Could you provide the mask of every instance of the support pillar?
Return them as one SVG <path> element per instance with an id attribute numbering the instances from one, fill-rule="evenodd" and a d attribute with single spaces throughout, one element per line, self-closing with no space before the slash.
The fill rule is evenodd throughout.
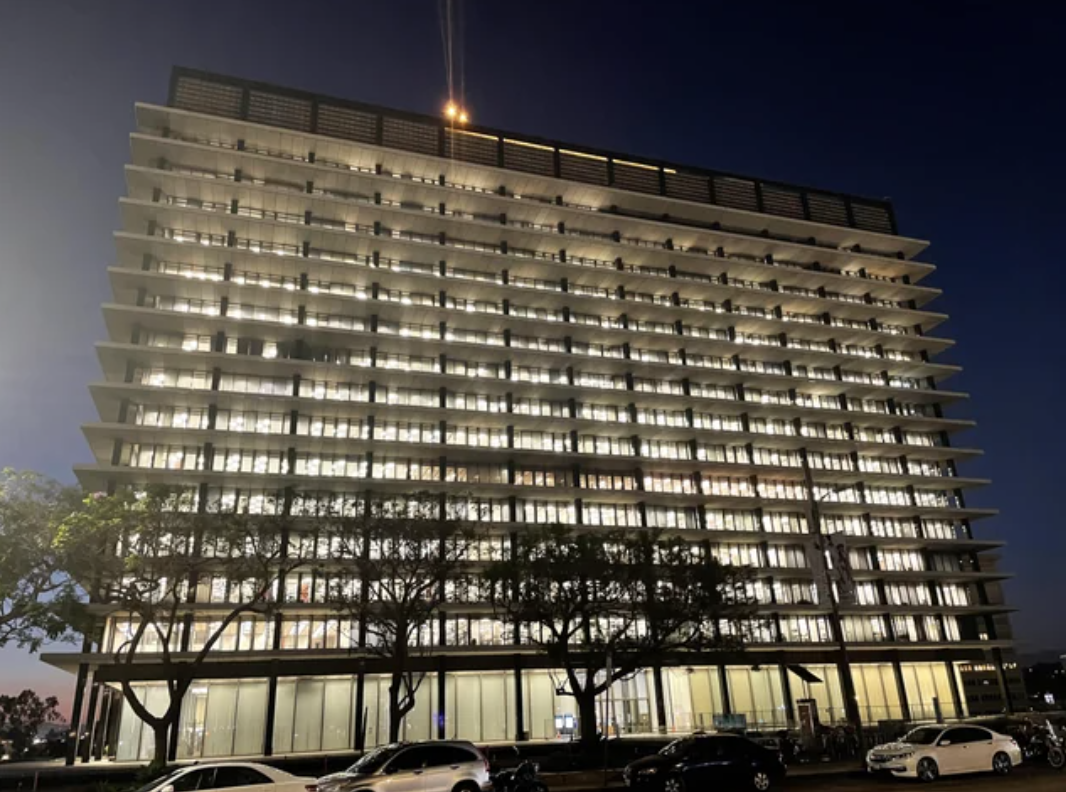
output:
<path id="1" fill-rule="evenodd" d="M 667 734 L 667 717 L 661 664 L 657 663 L 652 666 L 653 685 L 657 722 L 657 730 L 659 734 Z"/>
<path id="2" fill-rule="evenodd" d="M 436 733 L 437 739 L 446 739 L 446 721 L 447 717 L 446 696 L 446 682 L 447 678 L 446 665 L 446 657 L 442 655 L 438 657 L 437 678 L 437 702 Z"/>
<path id="3" fill-rule="evenodd" d="M 783 694 L 784 698 L 786 719 L 791 726 L 796 720 L 793 696 L 791 690 L 791 683 L 788 669 L 786 664 L 780 663 L 779 669 Z"/>
<path id="4" fill-rule="evenodd" d="M 901 663 L 897 660 L 893 660 L 892 665 L 894 676 L 898 690 L 899 697 L 901 708 L 901 719 L 905 721 L 911 721 L 912 715 L 908 700 L 904 678 Z"/>
<path id="5" fill-rule="evenodd" d="M 268 681 L 268 692 L 262 753 L 265 758 L 273 755 L 273 740 L 277 703 L 277 684 L 278 680 L 276 669 L 273 663 Z"/>
<path id="6" fill-rule="evenodd" d="M 530 738 L 525 726 L 525 718 L 524 689 L 522 675 L 522 668 L 521 655 L 514 655 L 514 695 L 516 707 L 515 708 L 515 739 L 519 742 L 526 741 Z"/>
<path id="7" fill-rule="evenodd" d="M 731 699 L 729 691 L 729 687 L 728 676 L 724 665 L 717 666 L 722 699 L 723 715 L 732 715 Z"/>
<path id="8" fill-rule="evenodd" d="M 960 718 L 965 717 L 965 710 L 962 699 L 961 693 L 959 689 L 955 666 L 953 662 L 949 661 L 945 661 L 945 665 L 947 670 L 951 692 L 954 708 L 955 717 Z"/>
<path id="9" fill-rule="evenodd" d="M 94 679 L 90 684 L 90 694 L 87 712 L 84 720 L 86 736 L 79 745 L 79 757 L 82 762 L 89 762 L 92 756 L 94 742 L 97 734 L 97 709 L 100 691 L 100 685 Z"/>
<path id="10" fill-rule="evenodd" d="M 65 760 L 67 766 L 73 766 L 77 754 L 85 690 L 89 673 L 89 667 L 87 663 L 80 663 L 76 678 L 76 685 L 71 714 L 71 728 L 68 734 L 68 741 Z M 91 649 L 89 638 L 84 638 L 82 649 L 83 653 L 88 653 Z"/>
<path id="11" fill-rule="evenodd" d="M 101 710 L 99 733 L 94 738 L 91 759 L 98 762 L 103 759 L 105 745 L 111 745 L 112 722 L 114 718 L 113 710 L 115 706 L 113 689 L 108 686 L 103 686 L 103 699 Z"/>
<path id="12" fill-rule="evenodd" d="M 1001 696 L 1004 702 L 1005 710 L 1006 714 L 1013 714 L 1015 710 L 1015 706 L 1010 691 L 1004 668 L 1004 664 L 1003 655 L 1001 649 L 997 648 L 992 650 L 993 658 L 993 663 L 996 670 L 997 681 L 1000 689 Z"/>
<path id="13" fill-rule="evenodd" d="M 365 736 L 367 728 L 365 708 L 365 672 L 361 670 L 356 674 L 356 694 L 354 727 L 355 725 L 354 746 L 355 750 L 362 752 L 365 747 Z"/>

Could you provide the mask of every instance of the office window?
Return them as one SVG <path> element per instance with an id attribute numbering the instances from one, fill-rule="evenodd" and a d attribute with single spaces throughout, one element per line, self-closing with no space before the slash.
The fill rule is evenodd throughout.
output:
<path id="1" fill-rule="evenodd" d="M 743 431 L 743 425 L 741 417 L 736 415 L 713 414 L 709 413 L 694 413 L 694 426 L 698 428 L 715 430 L 716 431 L 725 431 L 738 432 Z"/>
<path id="2" fill-rule="evenodd" d="M 841 515 L 821 514 L 822 532 L 828 535 L 839 533 L 854 536 L 867 536 L 868 532 L 864 518 L 860 515 Z"/>
<path id="3" fill-rule="evenodd" d="M 629 413 L 626 407 L 616 405 L 581 402 L 577 404 L 577 413 L 579 418 L 596 421 L 625 423 L 629 423 Z"/>
<path id="4" fill-rule="evenodd" d="M 209 428 L 209 411 L 205 408 L 200 408 L 146 404 L 133 406 L 133 424 L 145 426 L 203 430 Z"/>
<path id="5" fill-rule="evenodd" d="M 768 566 L 782 568 L 804 568 L 808 567 L 806 548 L 800 545 L 771 545 L 766 548 Z"/>
<path id="6" fill-rule="evenodd" d="M 754 512 L 746 511 L 707 509 L 705 512 L 708 530 L 716 531 L 745 531 L 752 532 L 761 531 L 761 526 Z"/>
<path id="7" fill-rule="evenodd" d="M 765 511 L 762 516 L 762 521 L 765 531 L 769 533 L 788 534 L 807 534 L 807 523 L 806 518 L 803 514 L 788 512 Z"/>

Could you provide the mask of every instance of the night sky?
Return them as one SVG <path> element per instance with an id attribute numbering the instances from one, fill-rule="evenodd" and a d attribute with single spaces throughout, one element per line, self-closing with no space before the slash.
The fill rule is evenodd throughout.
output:
<path id="1" fill-rule="evenodd" d="M 1066 650 L 1066 619 L 1061 618 L 1066 532 L 1059 503 L 1066 420 L 1056 414 L 1063 378 L 1064 285 L 1061 239 L 1066 221 L 1062 42 L 1066 37 L 1066 14 L 1050 3 L 874 2 L 480 2 L 464 7 L 465 92 L 476 122 L 552 138 L 846 192 L 893 198 L 901 233 L 933 241 L 923 258 L 940 268 L 926 282 L 946 292 L 929 307 L 952 315 L 936 332 L 959 341 L 942 359 L 965 368 L 945 386 L 973 394 L 951 414 L 979 421 L 955 442 L 987 452 L 961 472 L 995 481 L 967 502 L 1001 509 L 1001 516 L 976 523 L 978 535 L 1008 540 L 1002 565 L 1018 576 L 1007 585 L 1021 651 Z M 96 418 L 86 385 L 101 375 L 91 344 L 106 337 L 99 305 L 109 297 L 105 268 L 111 263 L 135 100 L 164 104 L 171 67 L 178 64 L 423 112 L 436 112 L 447 97 L 436 0 L 373 2 L 195 2 L 0 0 L 0 453 L 0 466 L 36 469 L 70 482 L 72 465 L 91 461 L 78 425 Z M 0 654 L 0 693 L 34 686 L 68 698 L 73 679 L 11 649 Z"/>

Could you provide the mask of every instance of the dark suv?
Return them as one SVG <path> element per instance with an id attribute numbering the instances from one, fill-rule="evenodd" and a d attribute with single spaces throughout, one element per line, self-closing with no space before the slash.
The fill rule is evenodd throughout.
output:
<path id="1" fill-rule="evenodd" d="M 728 735 L 697 735 L 672 742 L 656 755 L 642 758 L 628 765 L 623 772 L 626 786 L 641 790 L 668 792 L 692 792 L 713 788 L 723 790 L 751 790 L 765 792 L 784 777 L 786 769 L 780 755 L 743 737 Z"/>

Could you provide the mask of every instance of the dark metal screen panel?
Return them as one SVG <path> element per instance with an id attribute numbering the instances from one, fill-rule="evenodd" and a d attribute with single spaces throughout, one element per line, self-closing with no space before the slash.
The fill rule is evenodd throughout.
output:
<path id="1" fill-rule="evenodd" d="M 494 166 L 498 165 L 498 138 L 479 134 L 471 134 L 445 128 L 445 156 L 453 159 L 485 165 Z"/>
<path id="2" fill-rule="evenodd" d="M 881 233 L 890 234 L 894 233 L 891 216 L 885 207 L 866 204 L 852 201 L 852 215 L 854 219 L 854 223 L 857 228 Z"/>
<path id="3" fill-rule="evenodd" d="M 383 123 L 383 145 L 408 151 L 432 155 L 439 155 L 439 127 L 434 125 L 419 123 L 397 118 L 385 117 Z"/>
<path id="4" fill-rule="evenodd" d="M 504 168 L 548 176 L 554 176 L 554 151 L 547 147 L 526 145 L 504 140 Z"/>
<path id="5" fill-rule="evenodd" d="M 755 182 L 731 177 L 714 176 L 715 203 L 723 206 L 753 211 L 758 211 L 758 203 Z"/>
<path id="6" fill-rule="evenodd" d="M 311 131 L 312 102 L 308 100 L 251 90 L 249 96 L 247 117 L 249 121 L 303 131 Z"/>
<path id="7" fill-rule="evenodd" d="M 600 185 L 608 185 L 608 171 L 606 159 L 593 158 L 560 151 L 560 178 Z"/>
<path id="8" fill-rule="evenodd" d="M 633 191 L 656 194 L 660 194 L 660 169 L 651 167 L 641 167 L 614 160 L 613 167 L 614 186 Z"/>
<path id="9" fill-rule="evenodd" d="M 619 189 L 658 194 L 662 176 L 667 197 L 789 217 L 806 217 L 812 221 L 888 234 L 897 234 L 891 205 L 888 201 L 807 190 L 797 186 L 757 183 L 754 179 L 705 171 L 678 173 L 673 168 L 645 169 L 610 155 L 584 155 L 578 150 L 567 150 L 554 141 L 524 145 L 499 131 L 470 129 L 470 140 L 452 134 L 445 142 L 441 123 L 432 117 L 403 114 L 393 110 L 192 70 L 179 68 L 173 73 L 169 102 L 174 108 L 231 118 L 243 118 L 267 125 L 318 133 L 347 140 L 384 145 L 391 148 L 437 156 L 445 154 L 461 161 L 500 166 L 499 140 L 503 138 L 503 168 L 604 186 L 610 181 Z"/>
<path id="10" fill-rule="evenodd" d="M 802 197 L 800 193 L 764 183 L 762 187 L 763 207 L 765 212 L 775 215 L 800 219 L 804 219 L 804 211 Z"/>
<path id="11" fill-rule="evenodd" d="M 239 118 L 241 113 L 241 103 L 243 91 L 240 87 L 216 82 L 211 82 L 188 76 L 180 76 L 176 82 L 172 103 L 175 107 L 186 110 L 234 118 Z"/>
<path id="12" fill-rule="evenodd" d="M 320 104 L 318 108 L 317 129 L 318 134 L 369 143 L 376 143 L 377 116 L 352 109 Z"/>
<path id="13" fill-rule="evenodd" d="M 666 171 L 665 175 L 666 187 L 666 195 L 673 198 L 703 203 L 710 202 L 709 181 L 707 177 L 684 173 Z"/>
<path id="14" fill-rule="evenodd" d="M 848 215 L 845 201 L 837 196 L 815 193 L 809 193 L 807 197 L 810 219 L 815 222 L 843 226 L 848 226 Z"/>

